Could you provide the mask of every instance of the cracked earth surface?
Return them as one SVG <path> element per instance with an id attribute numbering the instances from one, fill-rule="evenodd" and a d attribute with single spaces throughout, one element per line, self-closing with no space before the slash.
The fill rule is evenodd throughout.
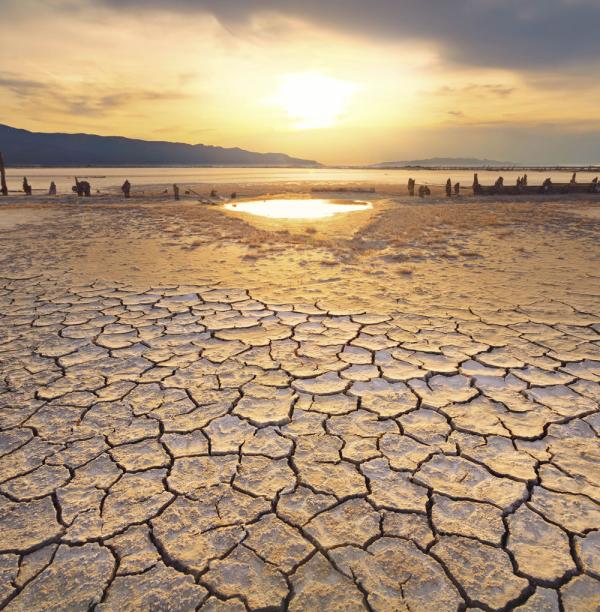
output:
<path id="1" fill-rule="evenodd" d="M 282 304 L 260 301 L 246 291 L 211 285 L 137 287 L 123 283 L 94 282 L 68 286 L 49 277 L 0 278 L 0 603 L 5 609 L 304 610 L 596 610 L 600 599 L 600 312 L 547 301 L 511 309 L 432 309 L 431 315 L 405 304 L 384 315 L 301 303 Z"/>

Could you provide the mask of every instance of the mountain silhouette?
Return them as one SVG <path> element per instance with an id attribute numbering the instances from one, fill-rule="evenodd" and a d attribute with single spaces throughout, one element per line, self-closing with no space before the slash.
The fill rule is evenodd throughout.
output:
<path id="1" fill-rule="evenodd" d="M 3 154 L 6 164 L 10 166 L 30 165 L 53 166 L 248 166 L 313 167 L 321 165 L 315 161 L 296 158 L 280 153 L 256 153 L 237 148 L 226 148 L 199 144 L 193 145 L 182 143 L 162 141 L 150 141 L 113 136 L 109 137 L 87 134 L 49 133 L 33 132 L 0 124 L 0 150 Z"/>

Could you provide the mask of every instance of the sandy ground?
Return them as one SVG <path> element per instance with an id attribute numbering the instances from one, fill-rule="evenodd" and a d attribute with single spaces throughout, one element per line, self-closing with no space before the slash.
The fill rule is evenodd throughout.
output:
<path id="1" fill-rule="evenodd" d="M 595 610 L 600 604 L 600 199 L 452 199 L 414 200 L 378 184 L 372 210 L 318 221 L 267 220 L 199 203 L 193 194 L 176 203 L 150 188 L 128 201 L 111 194 L 80 201 L 73 196 L 0 199 L 0 605 L 8 609 L 405 610 Z M 251 197 L 307 195 L 299 185 L 225 185 L 221 191 Z"/>
<path id="2" fill-rule="evenodd" d="M 377 195 L 374 210 L 317 221 L 275 221 L 224 211 L 221 207 L 200 205 L 194 197 L 177 203 L 159 198 L 125 200 L 109 196 L 84 201 L 69 197 L 56 200 L 40 197 L 31 202 L 22 197 L 6 199 L 1 208 L 0 229 L 2 266 L 8 271 L 51 269 L 87 280 L 97 279 L 182 284 L 205 280 L 253 289 L 266 299 L 313 301 L 330 298 L 386 309 L 398 300 L 430 299 L 457 306 L 482 300 L 509 306 L 541 298 L 563 299 L 572 294 L 577 299 L 597 298 L 600 258 L 597 239 L 600 225 L 600 200 L 495 201 L 466 198 L 448 202 L 443 198 L 425 202 L 404 196 L 393 198 Z M 222 192 L 238 191 L 248 195 L 278 195 L 271 186 L 227 186 Z"/>

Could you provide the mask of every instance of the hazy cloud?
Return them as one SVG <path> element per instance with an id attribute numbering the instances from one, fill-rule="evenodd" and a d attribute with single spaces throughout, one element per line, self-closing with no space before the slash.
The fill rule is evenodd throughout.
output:
<path id="1" fill-rule="evenodd" d="M 484 97 L 488 96 L 504 98 L 515 92 L 515 88 L 497 84 L 489 84 L 483 83 L 481 84 L 469 84 L 460 87 L 442 86 L 430 93 L 430 95 L 444 97 L 455 95 L 465 96 L 466 94 L 469 98 L 476 97 Z"/>
<path id="2" fill-rule="evenodd" d="M 47 86 L 46 84 L 38 81 L 26 79 L 21 77 L 14 73 L 9 73 L 5 72 L 0 74 L 0 89 L 7 90 L 20 97 L 27 97 L 45 90 Z"/>
<path id="3" fill-rule="evenodd" d="M 82 83 L 77 91 L 54 84 L 50 82 L 46 83 L 24 78 L 14 73 L 0 73 L 0 90 L 5 90 L 19 97 L 23 103 L 42 104 L 45 108 L 50 107 L 59 112 L 80 116 L 99 116 L 123 109 L 132 104 L 165 100 L 180 100 L 189 96 L 178 92 L 170 91 L 136 90 L 114 91 L 110 93 L 99 93 L 101 88 Z"/>
<path id="4" fill-rule="evenodd" d="M 440 46 L 449 60 L 474 65 L 517 67 L 551 66 L 558 63 L 597 60 L 600 55 L 600 2 L 596 0 L 328 0 L 158 0 L 87 0 L 92 5 L 108 7 L 118 11 L 133 9 L 141 13 L 153 9 L 192 12 L 209 12 L 226 24 L 241 24 L 258 14 L 277 14 L 302 19 L 346 31 L 394 39 L 418 38 L 432 41 Z"/>

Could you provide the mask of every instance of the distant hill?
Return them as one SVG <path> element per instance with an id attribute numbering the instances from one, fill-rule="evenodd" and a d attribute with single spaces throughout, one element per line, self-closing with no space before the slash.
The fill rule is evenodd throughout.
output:
<path id="1" fill-rule="evenodd" d="M 517 165 L 513 162 L 492 160 L 487 159 L 469 158 L 455 158 L 436 157 L 426 159 L 403 161 L 387 162 L 375 164 L 369 167 L 376 168 L 387 168 L 410 167 L 499 167 L 508 167 Z"/>
<path id="2" fill-rule="evenodd" d="M 321 165 L 315 161 L 295 158 L 279 153 L 257 153 L 235 148 L 225 148 L 200 144 L 194 145 L 162 141 L 149 141 L 117 137 L 106 137 L 87 134 L 37 133 L 0 124 L 0 151 L 4 154 L 5 163 L 10 166 L 29 165 L 56 166 L 196 166 L 200 165 L 213 166 L 250 166 L 313 167 Z"/>

